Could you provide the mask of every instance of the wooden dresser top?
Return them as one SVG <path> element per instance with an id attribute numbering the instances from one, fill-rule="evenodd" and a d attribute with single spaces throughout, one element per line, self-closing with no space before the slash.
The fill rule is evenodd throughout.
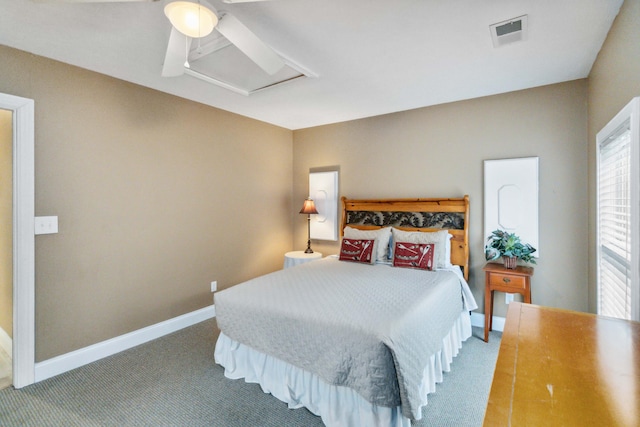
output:
<path id="1" fill-rule="evenodd" d="M 640 426 L 640 323 L 576 312 L 513 302 L 509 307 L 483 426 Z"/>

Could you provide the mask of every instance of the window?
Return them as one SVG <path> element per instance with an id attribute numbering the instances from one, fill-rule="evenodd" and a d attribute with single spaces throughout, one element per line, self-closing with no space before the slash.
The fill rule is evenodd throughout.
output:
<path id="1" fill-rule="evenodd" d="M 632 320 L 640 320 L 640 257 L 640 174 L 639 129 L 640 97 L 634 99 L 610 122 L 597 134 L 597 311 L 602 315 Z"/>

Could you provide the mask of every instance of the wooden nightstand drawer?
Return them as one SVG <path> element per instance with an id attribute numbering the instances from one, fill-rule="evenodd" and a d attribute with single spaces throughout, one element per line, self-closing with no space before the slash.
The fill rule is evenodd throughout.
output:
<path id="1" fill-rule="evenodd" d="M 503 287 L 507 287 L 511 288 L 515 290 L 522 290 L 526 289 L 526 281 L 524 276 L 517 276 L 513 275 L 496 273 L 492 273 L 490 276 L 490 286 Z"/>
<path id="2" fill-rule="evenodd" d="M 489 332 L 492 328 L 493 312 L 493 295 L 495 291 L 510 293 L 518 293 L 522 295 L 525 303 L 531 303 L 531 277 L 534 272 L 532 267 L 518 266 L 514 269 L 506 269 L 503 264 L 495 263 L 487 263 L 483 269 L 485 272 L 485 332 L 484 339 L 487 343 Z"/>

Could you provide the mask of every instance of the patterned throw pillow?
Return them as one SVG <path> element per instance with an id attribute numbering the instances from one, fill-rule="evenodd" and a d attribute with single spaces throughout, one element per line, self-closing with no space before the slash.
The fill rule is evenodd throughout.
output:
<path id="1" fill-rule="evenodd" d="M 376 261 L 387 261 L 390 259 L 389 250 L 389 241 L 391 237 L 391 227 L 385 227 L 378 229 L 366 230 L 362 230 L 346 226 L 343 233 L 345 238 L 354 239 L 373 239 L 377 240 L 376 245 L 377 249 L 376 253 L 377 257 Z"/>
<path id="2" fill-rule="evenodd" d="M 434 252 L 434 269 L 439 268 L 447 268 L 448 260 L 450 260 L 450 253 L 446 253 L 447 247 L 447 240 L 450 235 L 447 230 L 442 230 L 435 232 L 405 231 L 394 228 L 392 230 L 394 242 L 404 242 L 428 244 L 435 243 Z"/>
<path id="3" fill-rule="evenodd" d="M 435 244 L 431 243 L 421 243 L 395 242 L 394 253 L 393 266 L 397 267 L 414 268 L 428 270 L 430 271 L 434 269 L 434 260 Z"/>
<path id="4" fill-rule="evenodd" d="M 343 261 L 349 261 L 373 264 L 375 261 L 375 239 L 357 239 L 343 238 L 340 253 L 339 259 Z"/>

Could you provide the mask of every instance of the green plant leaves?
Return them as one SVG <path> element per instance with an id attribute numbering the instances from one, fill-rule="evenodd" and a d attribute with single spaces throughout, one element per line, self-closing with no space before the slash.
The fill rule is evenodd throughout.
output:
<path id="1" fill-rule="evenodd" d="M 537 250 L 529 244 L 522 243 L 520 237 L 513 233 L 509 233 L 506 231 L 497 229 L 493 231 L 491 235 L 487 239 L 485 250 L 485 256 L 488 261 L 495 260 L 501 256 L 508 257 L 516 257 L 526 262 L 536 264 L 536 259 L 531 255 Z"/>

